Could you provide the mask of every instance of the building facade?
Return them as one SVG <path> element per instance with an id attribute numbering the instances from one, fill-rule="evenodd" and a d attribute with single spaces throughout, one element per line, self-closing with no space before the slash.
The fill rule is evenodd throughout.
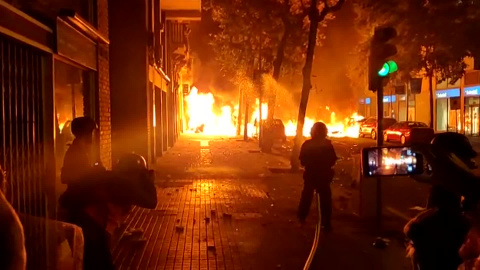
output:
<path id="1" fill-rule="evenodd" d="M 73 139 L 69 125 L 74 117 L 89 116 L 96 120 L 99 125 L 99 132 L 96 137 L 94 154 L 108 169 L 111 165 L 111 131 L 109 71 L 108 6 L 107 0 L 78 0 L 70 1 L 54 0 L 36 1 L 16 0 L 0 1 L 0 100 L 0 118 L 2 122 L 0 136 L 0 164 L 7 172 L 7 183 L 6 196 L 21 217 L 25 230 L 28 264 L 28 269 L 56 269 L 58 236 L 51 224 L 44 219 L 57 219 L 57 199 L 66 187 L 60 183 L 60 171 L 66 149 Z M 38 222 L 39 218 L 46 222 Z"/>
<path id="2" fill-rule="evenodd" d="M 464 76 L 460 80 L 453 81 L 449 79 L 438 82 L 435 79 L 432 84 L 433 94 L 433 126 L 436 132 L 456 132 L 464 134 L 468 136 L 480 136 L 480 71 L 473 69 L 474 64 L 472 59 L 466 59 L 467 69 Z M 400 86 L 387 86 L 384 90 L 384 117 L 390 117 L 394 118 L 398 121 L 419 121 L 430 125 L 430 87 L 428 78 L 423 78 L 419 79 L 414 79 L 406 85 Z M 377 116 L 377 109 L 375 93 L 367 91 L 359 101 L 359 114 L 366 116 Z"/>
<path id="3" fill-rule="evenodd" d="M 190 32 L 189 24 L 193 21 L 200 20 L 200 0 L 152 0 L 144 1 L 126 0 L 110 2 L 110 37 L 112 41 L 110 63 L 112 95 L 112 109 L 113 153 L 114 159 L 126 153 L 137 153 L 145 157 L 150 164 L 155 164 L 157 158 L 163 155 L 175 142 L 182 131 L 183 103 L 184 89 L 188 91 L 190 83 L 189 77 L 191 64 L 188 36 Z"/>

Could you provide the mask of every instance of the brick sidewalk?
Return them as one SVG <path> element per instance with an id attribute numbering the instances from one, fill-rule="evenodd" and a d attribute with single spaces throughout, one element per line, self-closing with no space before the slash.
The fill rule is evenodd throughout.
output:
<path id="1" fill-rule="evenodd" d="M 114 250 L 116 264 L 122 269 L 242 269 L 235 240 L 235 231 L 233 217 L 237 212 L 232 210 L 232 205 L 238 205 L 240 201 L 251 202 L 251 205 L 244 203 L 243 207 L 251 207 L 256 201 L 267 198 L 266 194 L 251 187 L 242 185 L 233 185 L 227 180 L 196 180 L 183 182 L 184 186 L 180 187 L 164 187 L 158 189 L 159 204 L 155 210 L 136 209 L 126 220 L 128 227 L 142 229 L 147 242 L 145 246 L 136 246 L 127 240 L 120 243 Z"/>
<path id="2" fill-rule="evenodd" d="M 301 269 L 309 253 L 313 239 L 316 217 L 314 204 L 307 225 L 302 227 L 294 218 L 302 186 L 301 174 L 270 174 L 268 167 L 287 166 L 288 161 L 281 157 L 259 153 L 256 144 L 242 142 L 232 139 L 183 137 L 165 156 L 159 159 L 157 168 L 158 204 L 156 210 L 134 209 L 125 221 L 124 229 L 128 232 L 135 228 L 143 231 L 143 241 L 136 241 L 126 233 L 113 249 L 115 263 L 119 269 Z M 324 269 L 408 269 L 402 245 L 394 241 L 386 251 L 377 251 L 370 246 L 374 237 L 360 227 L 357 221 L 345 212 L 345 202 L 340 198 L 341 188 L 334 185 L 334 233 L 323 239 L 316 262 Z"/>

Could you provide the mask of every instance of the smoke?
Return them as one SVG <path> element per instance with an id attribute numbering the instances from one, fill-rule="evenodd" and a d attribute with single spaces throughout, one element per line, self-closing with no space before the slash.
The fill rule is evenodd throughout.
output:
<path id="1" fill-rule="evenodd" d="M 328 27 L 325 34 L 326 38 L 322 42 L 322 46 L 316 48 L 315 56 L 312 74 L 312 88 L 307 109 L 307 117 L 328 121 L 333 110 L 339 119 L 350 115 L 357 110 L 359 93 L 364 89 L 352 89 L 350 80 L 347 76 L 348 67 L 352 64 L 350 56 L 359 40 L 358 35 L 354 28 L 354 20 L 355 16 L 352 4 L 347 1 L 341 10 L 335 14 L 336 19 L 328 21 Z M 193 85 L 197 87 L 200 93 L 212 92 L 215 98 L 215 108 L 218 109 L 226 105 L 235 106 L 239 101 L 239 93 L 241 89 L 252 97 L 258 97 L 258 90 L 254 88 L 249 77 L 236 74 L 229 74 L 229 77 L 224 76 L 215 60 L 215 55 L 208 43 L 209 35 L 216 26 L 206 14 L 200 23 L 192 25 L 191 48 L 195 56 Z M 284 120 L 296 119 L 298 115 L 298 109 L 303 81 L 301 70 L 294 74 L 282 74 L 278 83 L 270 76 L 263 76 L 263 88 L 266 93 L 276 93 L 275 117 Z"/>
<path id="2" fill-rule="evenodd" d="M 350 80 L 347 76 L 348 68 L 352 63 L 351 55 L 359 41 L 359 37 L 354 28 L 354 21 L 355 17 L 352 4 L 348 1 L 339 12 L 335 13 L 336 18 L 330 22 L 327 29 L 326 38 L 323 42 L 323 46 L 317 47 L 314 62 L 312 74 L 312 84 L 313 88 L 310 94 L 309 105 L 309 113 L 315 113 L 319 107 L 329 106 L 331 110 L 335 111 L 338 116 L 345 117 L 353 112 L 357 110 L 359 93 L 363 92 L 363 89 L 352 89 Z"/>

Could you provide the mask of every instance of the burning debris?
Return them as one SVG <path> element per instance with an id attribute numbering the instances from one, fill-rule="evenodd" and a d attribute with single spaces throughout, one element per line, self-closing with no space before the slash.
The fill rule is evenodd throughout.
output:
<path id="1" fill-rule="evenodd" d="M 238 105 L 234 106 L 220 106 L 215 103 L 215 99 L 212 93 L 199 93 L 198 89 L 193 87 L 189 94 L 185 99 L 186 104 L 187 122 L 187 132 L 192 133 L 200 133 L 208 135 L 233 136 L 237 135 L 238 115 Z M 330 122 L 306 117 L 303 132 L 304 137 L 310 137 L 310 131 L 314 123 L 320 121 L 326 123 L 329 130 L 329 137 L 348 137 L 359 138 L 359 131 L 360 121 L 365 118 L 355 113 L 341 121 L 337 120 L 335 112 L 330 113 Z M 259 123 L 259 119 L 266 120 L 268 113 L 268 105 L 264 102 L 260 107 L 260 103 L 257 98 L 247 125 L 249 137 L 254 137 L 258 135 Z M 285 127 L 285 136 L 295 136 L 297 123 L 293 120 L 287 120 Z M 239 130 L 243 131 L 243 127 Z"/>
<path id="2" fill-rule="evenodd" d="M 310 131 L 313 126 L 315 122 L 323 122 L 327 125 L 329 132 L 329 137 L 346 137 L 359 138 L 359 133 L 360 121 L 364 119 L 364 117 L 354 113 L 349 117 L 346 118 L 342 121 L 337 121 L 335 112 L 331 112 L 330 122 L 325 121 L 321 120 L 317 120 L 307 117 L 306 116 L 303 130 L 303 134 L 306 138 L 310 136 Z M 295 136 L 296 132 L 297 123 L 295 121 L 289 120 L 286 126 L 286 136 Z"/>

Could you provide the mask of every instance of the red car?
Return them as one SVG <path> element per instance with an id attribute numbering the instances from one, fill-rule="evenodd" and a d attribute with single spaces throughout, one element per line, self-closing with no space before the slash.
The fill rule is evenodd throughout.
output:
<path id="1" fill-rule="evenodd" d="M 403 121 L 395 124 L 388 128 L 384 131 L 384 140 L 385 142 L 392 141 L 398 141 L 402 144 L 405 144 L 410 138 L 410 134 L 413 128 L 428 128 L 428 126 L 424 123 L 420 122 L 408 121 Z"/>

